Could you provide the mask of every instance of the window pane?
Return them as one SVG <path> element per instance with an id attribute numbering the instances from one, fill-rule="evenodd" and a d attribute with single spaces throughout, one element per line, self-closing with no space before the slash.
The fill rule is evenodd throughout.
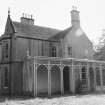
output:
<path id="1" fill-rule="evenodd" d="M 86 87 L 87 86 L 86 75 L 86 68 L 84 66 L 82 69 L 82 76 L 81 74 L 82 78 L 82 87 Z"/>
<path id="2" fill-rule="evenodd" d="M 56 57 L 56 47 L 52 47 L 52 57 Z"/>
<path id="3" fill-rule="evenodd" d="M 68 47 L 68 55 L 71 56 L 72 56 L 72 47 Z"/>
<path id="4" fill-rule="evenodd" d="M 8 58 L 8 43 L 6 43 L 5 46 L 5 51 L 4 54 L 5 52 L 5 57 Z"/>
<path id="5" fill-rule="evenodd" d="M 6 44 L 6 50 L 8 50 L 8 44 Z"/>
<path id="6" fill-rule="evenodd" d="M 84 66 L 82 69 L 82 73 L 85 73 L 86 72 L 86 68 Z"/>
<path id="7" fill-rule="evenodd" d="M 82 79 L 86 79 L 86 73 L 82 73 Z"/>
<path id="8" fill-rule="evenodd" d="M 82 82 L 83 85 L 87 84 L 86 83 L 86 79 L 83 79 Z"/>

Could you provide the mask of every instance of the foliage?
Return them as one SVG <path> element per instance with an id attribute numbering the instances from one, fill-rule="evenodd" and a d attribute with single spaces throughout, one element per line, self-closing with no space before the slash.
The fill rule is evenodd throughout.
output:
<path id="1" fill-rule="evenodd" d="M 97 46 L 96 51 L 94 55 L 94 59 L 99 60 L 105 60 L 105 29 L 102 35 L 99 40 L 99 44 Z"/>

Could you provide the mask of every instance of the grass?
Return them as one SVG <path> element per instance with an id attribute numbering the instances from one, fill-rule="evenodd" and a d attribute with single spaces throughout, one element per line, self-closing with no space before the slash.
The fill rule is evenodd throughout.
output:
<path id="1" fill-rule="evenodd" d="M 0 97 L 0 105 L 105 105 L 105 94 L 90 94 L 86 95 L 78 95 L 70 96 L 68 95 L 64 96 L 60 97 L 62 96 L 57 96 L 49 98 L 41 97 L 34 98 L 26 97 Z"/>

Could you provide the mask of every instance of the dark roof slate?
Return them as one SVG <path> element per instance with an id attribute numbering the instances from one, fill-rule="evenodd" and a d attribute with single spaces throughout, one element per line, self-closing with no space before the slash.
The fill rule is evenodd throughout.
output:
<path id="1" fill-rule="evenodd" d="M 33 25 L 30 25 L 19 22 L 13 22 L 15 21 L 12 22 L 15 30 L 15 32 L 23 34 L 25 34 L 25 36 L 30 36 L 28 35 L 33 36 L 34 36 L 38 38 L 45 39 L 47 39 L 59 33 L 60 32 L 62 31 L 59 30 L 50 28 Z"/>
<path id="2" fill-rule="evenodd" d="M 65 37 L 65 34 L 66 36 L 68 32 L 69 33 L 72 29 L 72 27 L 70 27 L 66 29 L 51 37 L 50 39 L 55 40 L 53 39 L 58 40 Z"/>

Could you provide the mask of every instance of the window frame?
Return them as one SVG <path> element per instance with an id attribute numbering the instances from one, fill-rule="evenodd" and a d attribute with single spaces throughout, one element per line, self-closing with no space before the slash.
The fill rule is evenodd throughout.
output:
<path id="1" fill-rule="evenodd" d="M 9 41 L 7 40 L 3 40 L 2 45 L 2 59 L 4 60 L 9 58 Z"/>
<path id="2" fill-rule="evenodd" d="M 70 46 L 68 46 L 68 55 L 72 57 L 72 47 Z"/>
<path id="3" fill-rule="evenodd" d="M 6 41 L 5 48 L 5 58 L 8 58 L 8 52 L 9 46 L 7 42 Z"/>
<path id="4" fill-rule="evenodd" d="M 51 50 L 51 57 L 57 57 L 57 50 L 55 46 L 53 46 Z"/>
<path id="5" fill-rule="evenodd" d="M 82 67 L 81 72 L 81 77 L 82 83 L 82 87 L 85 88 L 87 87 L 87 76 L 86 67 L 84 67 L 86 66 Z M 85 78 L 84 79 L 84 77 L 85 77 Z"/>
<path id="6" fill-rule="evenodd" d="M 97 66 L 95 70 L 96 74 L 96 86 L 101 86 L 101 78 L 99 66 L 98 68 Z"/>

